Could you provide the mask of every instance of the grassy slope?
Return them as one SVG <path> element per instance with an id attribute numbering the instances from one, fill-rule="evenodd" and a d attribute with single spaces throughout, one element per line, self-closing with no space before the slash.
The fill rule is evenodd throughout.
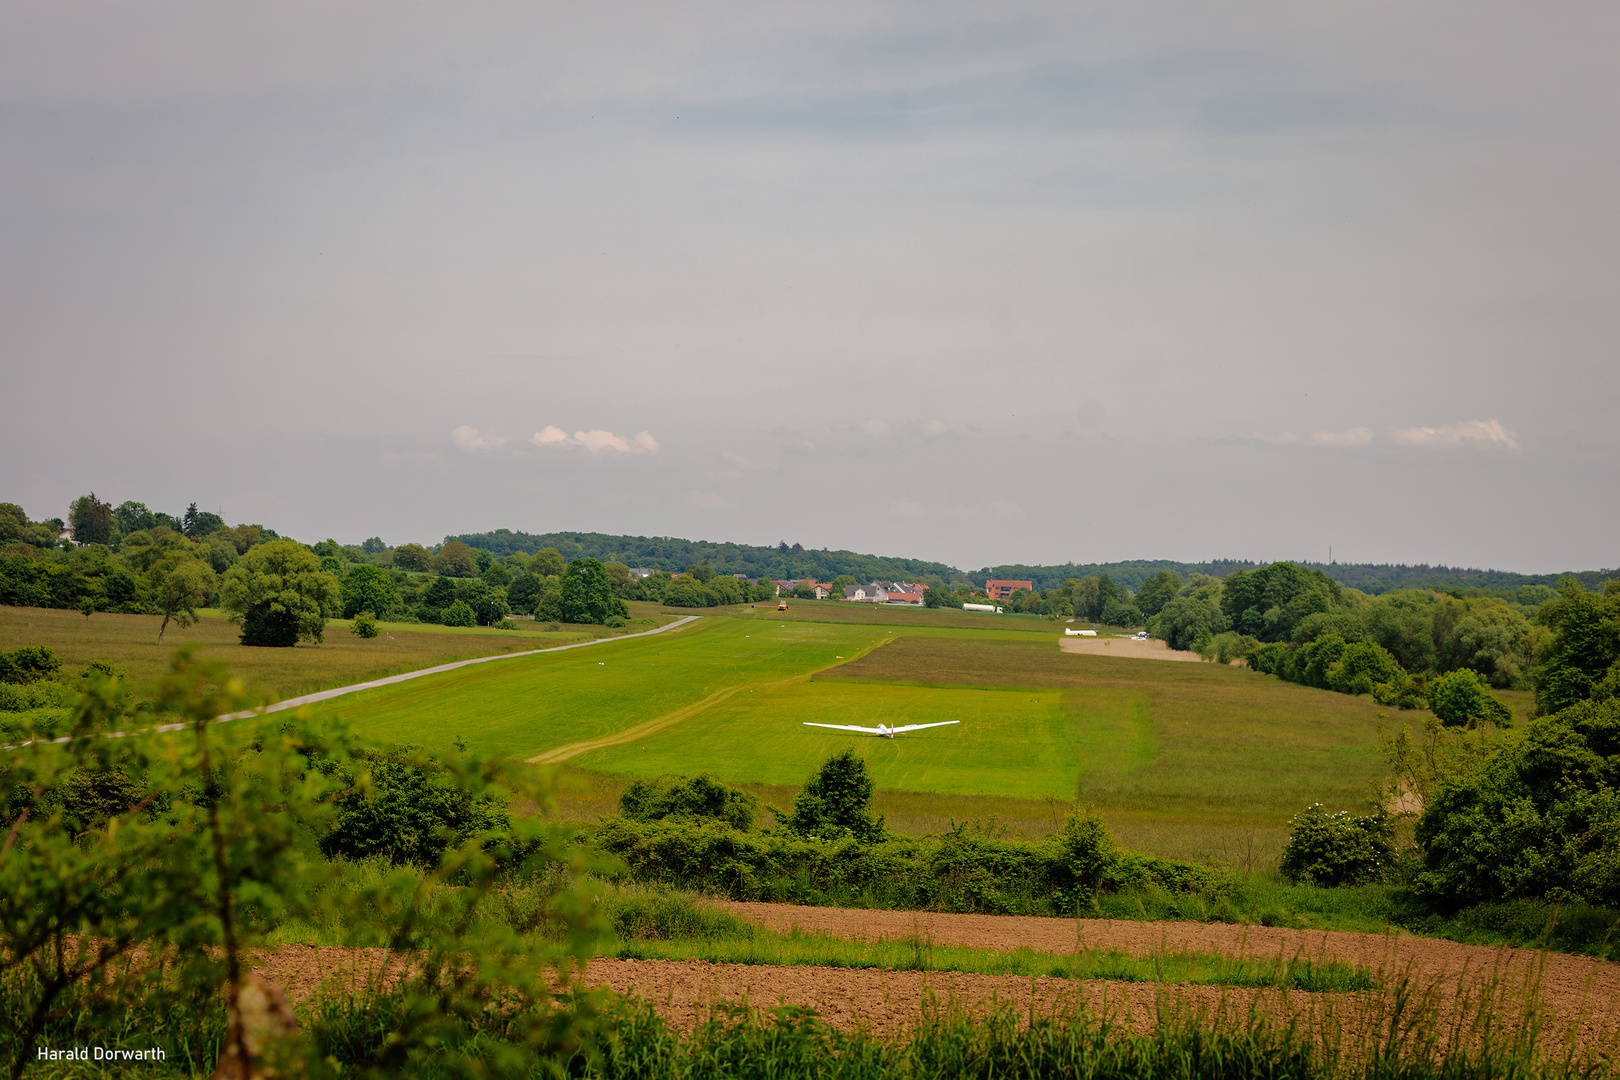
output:
<path id="1" fill-rule="evenodd" d="M 227 662 L 233 673 L 279 697 L 287 697 L 459 659 L 541 648 L 592 637 L 592 628 L 568 628 L 559 632 L 445 628 L 383 624 L 384 634 L 369 641 L 350 635 L 346 621 L 332 620 L 322 645 L 301 645 L 291 649 L 247 648 L 238 644 L 239 626 L 219 616 L 205 617 L 190 628 L 169 627 L 162 647 L 157 644 L 159 616 L 98 613 L 88 619 L 74 611 L 37 608 L 0 607 L 0 649 L 13 649 L 26 643 L 51 647 L 71 670 L 92 659 L 108 660 L 125 668 L 139 682 L 160 675 L 177 646 L 196 645 L 202 658 Z"/>

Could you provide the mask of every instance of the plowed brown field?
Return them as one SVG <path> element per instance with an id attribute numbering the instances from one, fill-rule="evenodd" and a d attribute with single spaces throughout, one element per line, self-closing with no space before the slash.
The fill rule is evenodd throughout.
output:
<path id="1" fill-rule="evenodd" d="M 1483 986 L 1495 982 L 1494 1019 L 1510 1026 L 1529 1000 L 1546 1013 L 1548 1041 L 1559 1042 L 1572 1032 L 1584 1048 L 1613 1050 L 1620 1035 L 1620 964 L 1524 950 L 1471 946 L 1425 938 L 1192 923 L 1153 923 L 878 911 L 724 902 L 715 906 L 779 932 L 792 930 L 869 941 L 917 937 L 936 943 L 1002 952 L 1020 948 L 1065 954 L 1081 947 L 1115 949 L 1138 956 L 1186 950 L 1262 959 L 1334 960 L 1371 968 L 1386 990 L 1404 979 L 1443 1014 L 1474 1018 Z M 930 1001 L 979 1011 L 1001 1003 L 1039 1012 L 1084 1007 L 1110 1013 L 1136 1031 L 1151 1028 L 1160 1005 L 1241 1018 L 1256 1001 L 1278 1020 L 1297 1018 L 1312 1027 L 1331 1014 L 1351 1030 L 1379 1025 L 1390 994 L 1319 995 L 1300 992 L 905 971 L 599 959 L 588 964 L 585 982 L 643 998 L 671 1024 L 688 1030 L 706 1018 L 715 1005 L 741 1002 L 762 1010 L 781 1004 L 814 1007 L 830 1024 L 849 1031 L 861 1026 L 879 1035 L 897 1035 L 915 1024 Z M 297 1000 L 329 981 L 382 961 L 376 951 L 287 946 L 263 957 L 258 970 Z M 388 962 L 390 979 L 404 969 L 397 955 Z"/>

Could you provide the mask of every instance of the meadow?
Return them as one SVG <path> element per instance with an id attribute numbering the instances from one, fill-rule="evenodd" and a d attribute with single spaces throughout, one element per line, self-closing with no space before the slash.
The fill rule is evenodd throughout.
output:
<path id="1" fill-rule="evenodd" d="M 859 655 L 880 640 L 871 627 L 816 624 L 753 624 L 743 620 L 716 617 L 654 636 L 596 648 L 522 658 L 510 664 L 477 666 L 344 697 L 322 708 L 324 714 L 347 720 L 359 734 L 382 741 L 417 744 L 436 749 L 448 748 L 459 736 L 476 753 L 526 758 L 565 745 L 612 735 L 683 710 L 718 694 L 753 692 L 790 679 L 805 679 L 813 672 Z M 681 729 L 701 727 L 700 718 Z"/>
<path id="2" fill-rule="evenodd" d="M 654 638 L 460 671 L 346 697 L 323 708 L 370 738 L 443 748 L 459 737 L 476 750 L 561 765 L 575 789 L 559 801 L 562 817 L 588 820 L 615 812 L 617 795 L 629 778 L 706 772 L 756 793 L 765 805 L 786 810 L 803 779 L 833 750 L 852 745 L 865 759 L 878 788 L 877 806 L 897 831 L 912 835 L 941 832 L 962 822 L 987 835 L 1041 837 L 1060 827 L 1064 808 L 1077 799 L 1101 813 L 1121 844 L 1146 853 L 1252 870 L 1275 866 L 1289 817 L 1314 801 L 1339 809 L 1364 809 L 1385 775 L 1378 734 L 1404 721 L 1361 699 L 1286 683 L 1240 668 L 1068 654 L 1056 648 L 1057 623 L 989 617 L 969 627 L 948 626 L 963 614 L 799 603 L 787 612 L 741 608 Z M 806 726 L 805 722 L 860 725 L 926 723 L 962 721 L 889 740 Z M 897 613 L 916 622 L 888 625 Z"/>
<path id="3" fill-rule="evenodd" d="M 350 634 L 348 620 L 329 620 L 324 642 L 281 649 L 244 647 L 237 641 L 241 628 L 217 611 L 206 610 L 192 627 L 169 626 L 161 646 L 157 641 L 161 617 L 99 612 L 88 618 L 74 610 L 0 606 L 0 651 L 31 643 L 50 647 L 72 671 L 95 659 L 122 667 L 137 682 L 161 675 L 178 646 L 194 646 L 202 658 L 227 663 L 233 673 L 273 698 L 285 698 L 457 660 L 549 647 L 616 633 L 603 627 L 563 627 L 512 619 L 515 630 L 476 627 L 458 628 L 418 624 L 380 623 L 381 635 L 369 641 Z M 633 632 L 671 621 L 670 617 L 650 613 L 618 633 Z"/>

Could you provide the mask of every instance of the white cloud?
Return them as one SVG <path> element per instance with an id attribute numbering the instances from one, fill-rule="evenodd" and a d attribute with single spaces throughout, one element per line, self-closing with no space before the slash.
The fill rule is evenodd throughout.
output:
<path id="1" fill-rule="evenodd" d="M 1248 436 L 1250 440 L 1276 445 L 1289 445 L 1298 442 L 1297 438 L 1292 432 L 1283 432 L 1276 434 L 1268 434 L 1258 433 Z"/>
<path id="2" fill-rule="evenodd" d="M 647 431 L 642 431 L 629 438 L 601 429 L 575 432 L 571 435 L 552 425 L 547 425 L 532 436 L 529 442 L 542 447 L 583 447 L 594 455 L 607 451 L 630 454 L 635 453 L 658 453 L 660 446 L 656 439 Z"/>
<path id="3" fill-rule="evenodd" d="M 462 450 L 468 453 L 498 449 L 507 442 L 505 438 L 492 434 L 480 434 L 479 430 L 469 425 L 461 425 L 451 431 L 451 440 Z"/>
<path id="4" fill-rule="evenodd" d="M 1372 431 L 1365 427 L 1356 427 L 1337 432 L 1325 431 L 1313 433 L 1309 438 L 1309 442 L 1315 445 L 1338 447 L 1354 447 L 1369 445 L 1373 439 Z"/>
<path id="5" fill-rule="evenodd" d="M 911 518 L 922 518 L 925 514 L 925 508 L 921 502 L 903 498 L 893 503 L 891 507 L 891 513 L 898 517 Z"/>
<path id="6" fill-rule="evenodd" d="M 924 423 L 923 428 L 924 433 L 930 436 L 936 437 L 944 434 L 947 430 L 947 426 L 943 420 L 936 418 Z"/>
<path id="7" fill-rule="evenodd" d="M 861 428 L 867 435 L 875 438 L 884 436 L 889 434 L 891 429 L 888 423 L 879 419 L 869 419 L 861 422 Z"/>
<path id="8" fill-rule="evenodd" d="M 1422 427 L 1396 429 L 1391 436 L 1394 441 L 1407 445 L 1423 447 L 1454 447 L 1467 446 L 1479 448 L 1500 447 L 1517 452 L 1521 446 L 1515 434 L 1502 426 L 1497 419 L 1487 420 L 1470 420 L 1438 428 Z"/>

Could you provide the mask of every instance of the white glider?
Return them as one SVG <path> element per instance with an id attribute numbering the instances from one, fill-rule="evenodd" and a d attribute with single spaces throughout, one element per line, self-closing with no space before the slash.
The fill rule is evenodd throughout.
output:
<path id="1" fill-rule="evenodd" d="M 844 730 L 873 735 L 884 738 L 893 739 L 896 734 L 923 729 L 960 723 L 960 721 L 941 722 L 890 727 L 881 723 L 875 727 L 868 727 L 849 725 L 836 725 L 805 722 L 805 726 L 814 726 L 839 730 Z"/>

